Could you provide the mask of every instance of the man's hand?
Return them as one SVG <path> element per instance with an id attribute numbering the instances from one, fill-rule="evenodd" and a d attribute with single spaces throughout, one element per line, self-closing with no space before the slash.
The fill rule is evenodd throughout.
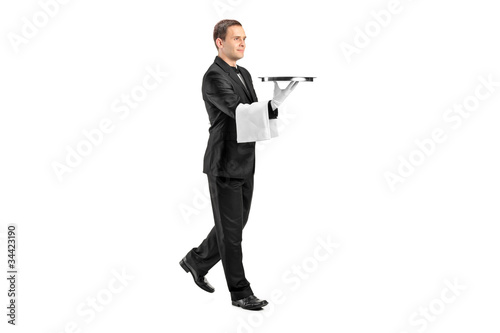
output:
<path id="1" fill-rule="evenodd" d="M 274 86 L 275 84 L 273 98 L 271 102 L 273 109 L 274 109 L 278 108 L 295 88 L 298 85 L 299 81 L 291 81 L 285 89 L 280 89 L 277 82 L 275 80 L 274 82 Z"/>

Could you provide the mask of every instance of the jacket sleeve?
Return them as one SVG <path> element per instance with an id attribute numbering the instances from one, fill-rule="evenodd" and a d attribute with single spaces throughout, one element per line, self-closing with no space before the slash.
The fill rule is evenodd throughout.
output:
<path id="1" fill-rule="evenodd" d="M 269 119 L 277 119 L 278 117 L 278 109 L 277 107 L 274 111 L 272 108 L 271 104 L 271 100 L 269 100 L 268 105 L 268 115 Z"/>
<path id="2" fill-rule="evenodd" d="M 277 119 L 278 117 L 278 109 L 277 107 L 274 111 L 271 104 L 271 100 L 269 100 L 268 105 L 268 118 L 271 119 Z M 252 83 L 252 89 L 258 101 L 257 95 L 253 87 L 253 82 L 251 74 L 245 69 L 241 67 L 240 66 L 240 70 L 244 70 L 250 79 L 250 80 Z"/>
<path id="3" fill-rule="evenodd" d="M 212 72 L 207 74 L 205 78 L 206 90 L 206 97 L 210 103 L 211 103 L 220 110 L 232 118 L 235 118 L 235 111 L 237 106 L 241 103 L 241 99 L 239 95 L 235 93 L 233 88 L 228 79 L 222 75 L 216 72 Z"/>

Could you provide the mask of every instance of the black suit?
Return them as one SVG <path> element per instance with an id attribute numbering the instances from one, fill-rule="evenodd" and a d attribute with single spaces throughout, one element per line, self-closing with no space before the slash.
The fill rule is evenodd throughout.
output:
<path id="1" fill-rule="evenodd" d="M 203 172 L 216 176 L 244 178 L 253 174 L 255 166 L 255 142 L 237 144 L 236 139 L 235 109 L 239 103 L 250 104 L 257 101 L 250 74 L 247 70 L 240 66 L 238 67 L 249 89 L 249 93 L 232 67 L 218 56 L 203 77 L 202 94 L 211 125 L 209 129 L 210 134 L 204 159 Z"/>
<path id="2" fill-rule="evenodd" d="M 235 110 L 240 103 L 249 104 L 257 101 L 250 74 L 245 68 L 237 66 L 245 82 L 246 88 L 234 69 L 221 58 L 216 56 L 215 60 L 203 77 L 202 92 L 203 97 L 210 121 L 209 138 L 203 164 L 203 172 L 207 174 L 208 179 L 215 225 L 206 238 L 198 248 L 193 248 L 186 256 L 186 261 L 203 277 L 221 258 L 232 301 L 253 295 L 249 282 L 246 280 L 242 262 L 242 252 L 241 248 L 242 230 L 248 219 L 253 191 L 253 177 L 255 169 L 255 142 L 243 143 L 237 143 L 236 136 Z M 278 110 L 272 111 L 269 101 L 268 106 L 269 118 L 276 118 Z"/>

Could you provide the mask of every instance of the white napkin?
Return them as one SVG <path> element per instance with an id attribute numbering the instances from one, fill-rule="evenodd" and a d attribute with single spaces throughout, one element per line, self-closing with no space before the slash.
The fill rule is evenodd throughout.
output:
<path id="1" fill-rule="evenodd" d="M 278 136 L 277 119 L 269 119 L 268 110 L 268 101 L 264 102 L 255 102 L 251 104 L 239 104 L 236 109 L 235 114 L 237 137 L 237 141 L 238 143 L 268 140 Z"/>

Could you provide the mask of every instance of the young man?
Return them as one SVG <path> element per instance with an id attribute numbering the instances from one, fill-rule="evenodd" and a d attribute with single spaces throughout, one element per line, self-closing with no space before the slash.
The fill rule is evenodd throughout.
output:
<path id="1" fill-rule="evenodd" d="M 274 99 L 266 103 L 258 102 L 250 73 L 244 68 L 236 65 L 236 62 L 244 56 L 246 35 L 240 23 L 234 20 L 223 20 L 215 25 L 213 37 L 218 53 L 213 63 L 203 77 L 202 93 L 210 122 L 208 145 L 204 157 L 203 172 L 207 174 L 215 225 L 206 238 L 198 247 L 192 249 L 179 263 L 185 271 L 191 273 L 196 284 L 208 293 L 215 290 L 204 277 L 212 267 L 221 259 L 233 306 L 251 310 L 261 308 L 269 303 L 255 297 L 245 276 L 242 260 L 242 231 L 248 219 L 252 199 L 255 164 L 255 142 L 237 142 L 237 118 L 240 114 L 242 119 L 249 105 L 253 105 L 257 110 L 271 119 L 276 119 L 278 115 L 278 107 L 295 87 L 298 82 L 290 83 L 286 89 L 281 90 L 275 82 Z"/>

